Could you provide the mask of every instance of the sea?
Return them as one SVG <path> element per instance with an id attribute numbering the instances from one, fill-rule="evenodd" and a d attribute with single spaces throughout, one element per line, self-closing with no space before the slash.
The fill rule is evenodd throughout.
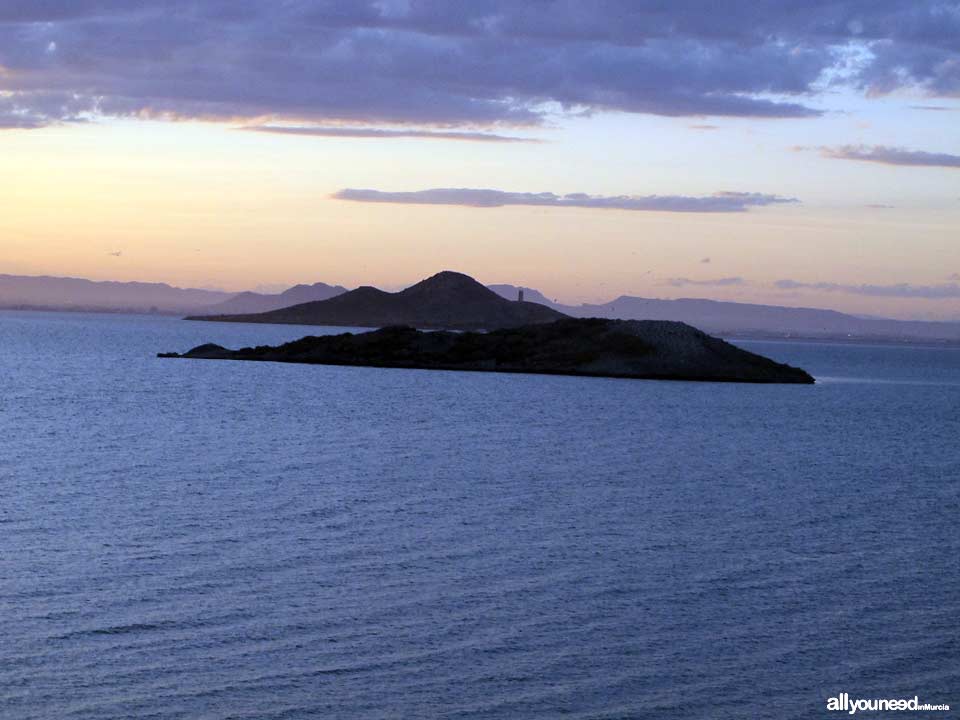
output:
<path id="1" fill-rule="evenodd" d="M 205 323 L 153 316 L 0 312 L 0 719 L 573 718 L 833 718 L 850 715 L 826 710 L 830 697 L 901 698 L 950 705 L 952 711 L 900 716 L 953 718 L 960 694 L 960 348 L 739 341 L 742 347 L 803 367 L 818 379 L 814 386 L 747 385 L 166 359 L 155 356 L 209 342 L 237 348 L 344 330 L 331 328 Z"/>

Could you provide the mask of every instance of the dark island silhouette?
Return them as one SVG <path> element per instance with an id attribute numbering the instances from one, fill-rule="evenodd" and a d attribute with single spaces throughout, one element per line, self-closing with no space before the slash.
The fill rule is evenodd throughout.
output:
<path id="1" fill-rule="evenodd" d="M 592 376 L 621 378 L 768 383 L 812 384 L 814 380 L 807 372 L 748 352 L 682 323 L 666 321 L 632 321 L 564 318 L 556 321 L 486 332 L 420 331 L 410 327 L 390 327 L 363 333 L 305 337 L 279 346 L 267 346 L 230 350 L 214 344 L 201 345 L 184 354 L 162 353 L 158 357 L 257 361 L 382 367 Z"/>
<path id="2" fill-rule="evenodd" d="M 467 275 L 446 270 L 399 292 L 389 293 L 367 285 L 325 300 L 303 303 L 263 313 L 205 315 L 187 317 L 191 320 L 230 322 L 295 324 L 358 327 L 380 327 L 400 325 L 422 328 L 454 330 L 492 330 L 548 322 L 566 317 L 563 313 L 536 303 L 512 301 L 502 297 Z"/>

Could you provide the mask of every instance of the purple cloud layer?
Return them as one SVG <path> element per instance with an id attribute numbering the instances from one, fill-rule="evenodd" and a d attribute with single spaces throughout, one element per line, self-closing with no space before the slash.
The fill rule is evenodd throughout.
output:
<path id="1" fill-rule="evenodd" d="M 240 128 L 245 131 L 264 133 L 319 137 L 350 138 L 402 138 L 456 140 L 476 142 L 520 143 L 536 143 L 541 141 L 537 139 L 488 133 L 472 132 L 410 129 L 406 130 L 355 127 L 267 126 L 251 126 Z"/>
<path id="2" fill-rule="evenodd" d="M 945 299 L 960 298 L 960 285 L 954 282 L 935 285 L 914 285 L 906 283 L 902 283 L 887 285 L 856 285 L 826 282 L 805 283 L 789 279 L 776 281 L 775 286 L 780 289 L 787 290 L 813 290 L 851 294 L 875 297 L 888 297 L 934 299 Z"/>
<path id="3" fill-rule="evenodd" d="M 647 196 L 593 196 L 582 193 L 559 195 L 548 192 L 533 193 L 511 192 L 489 189 L 451 188 L 439 188 L 408 192 L 387 192 L 369 189 L 348 189 L 333 194 L 336 199 L 363 202 L 413 204 L 453 205 L 481 208 L 491 208 L 515 205 L 553 207 L 569 207 L 645 211 L 719 213 L 742 212 L 753 206 L 799 202 L 795 199 L 757 193 L 721 192 L 702 197 L 651 195 Z"/>
<path id="4" fill-rule="evenodd" d="M 910 87 L 935 98 L 960 96 L 960 63 L 955 62 L 960 19 L 957 0 L 816 0 L 761 0 L 724 4 L 722 13 L 706 0 L 569 2 L 565 0 L 415 0 L 4 0 L 0 5 L 0 126 L 33 127 L 87 115 L 164 116 L 250 121 L 393 123 L 467 128 L 497 124 L 540 124 L 553 112 L 606 110 L 676 116 L 809 117 L 820 113 L 811 100 L 834 77 L 871 95 Z"/>
<path id="5" fill-rule="evenodd" d="M 908 150 L 908 149 L 883 146 L 849 145 L 835 148 L 827 147 L 821 148 L 822 155 L 831 158 L 864 161 L 891 165 L 960 168 L 960 155 L 932 152 Z"/>

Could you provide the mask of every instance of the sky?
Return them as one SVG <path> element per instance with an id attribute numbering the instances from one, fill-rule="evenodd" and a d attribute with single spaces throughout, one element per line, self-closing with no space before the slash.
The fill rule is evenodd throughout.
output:
<path id="1" fill-rule="evenodd" d="M 442 269 L 460 270 L 488 283 L 525 284 L 564 302 L 598 302 L 624 295 L 692 297 L 826 308 L 889 317 L 960 320 L 960 1 L 676 0 L 474 0 L 468 3 L 419 0 L 1 0 L 0 16 L 0 273 L 169 282 L 180 286 L 275 290 L 303 281 L 397 289 Z"/>

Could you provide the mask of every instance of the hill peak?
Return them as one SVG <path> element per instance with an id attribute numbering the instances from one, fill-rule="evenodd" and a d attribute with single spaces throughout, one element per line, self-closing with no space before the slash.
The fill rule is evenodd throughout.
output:
<path id="1" fill-rule="evenodd" d="M 473 278 L 465 274 L 452 271 L 443 271 L 425 279 L 397 294 L 409 302 L 443 305 L 450 304 L 462 307 L 466 304 L 479 303 L 490 305 L 498 305 L 505 300 Z"/>
<path id="2" fill-rule="evenodd" d="M 468 288 L 480 288 L 487 289 L 482 284 L 470 276 L 463 273 L 448 270 L 444 270 L 411 286 L 402 292 L 427 290 L 436 291 L 453 291 Z"/>

